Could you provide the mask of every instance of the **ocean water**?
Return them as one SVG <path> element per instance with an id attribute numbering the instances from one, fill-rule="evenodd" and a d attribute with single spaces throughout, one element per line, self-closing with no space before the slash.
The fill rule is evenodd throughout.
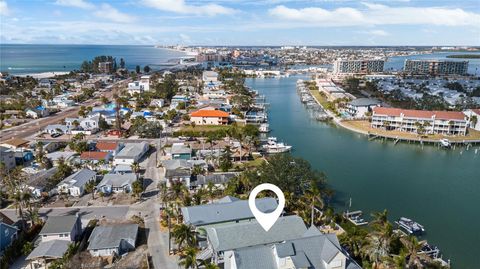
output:
<path id="1" fill-rule="evenodd" d="M 330 124 L 312 120 L 300 100 L 295 88 L 297 78 L 308 79 L 308 76 L 293 76 L 288 78 L 270 79 L 246 79 L 247 85 L 265 95 L 269 104 L 269 123 L 272 130 L 271 135 L 293 146 L 293 154 L 308 160 L 314 168 L 327 174 L 329 183 L 336 193 L 334 204 L 338 212 L 344 211 L 350 198 L 352 198 L 352 210 L 363 210 L 365 218 L 369 219 L 371 212 L 388 209 L 391 221 L 403 216 L 411 218 L 426 226 L 425 238 L 432 244 L 437 245 L 443 252 L 445 259 L 451 259 L 453 268 L 477 268 L 480 263 L 479 249 L 480 235 L 478 229 L 480 221 L 479 207 L 480 203 L 480 146 L 471 147 L 468 151 L 464 148 L 445 150 L 430 146 L 421 147 L 417 144 L 399 143 L 395 145 L 390 142 L 368 141 L 367 137 Z"/>
<path id="2" fill-rule="evenodd" d="M 117 65 L 120 61 L 120 57 L 125 59 L 127 69 L 134 70 L 136 65 L 144 66 L 148 65 L 154 70 L 161 69 L 169 65 L 170 60 L 185 56 L 183 52 L 149 46 L 105 45 L 26 45 L 0 44 L 0 71 L 16 75 L 46 72 L 60 72 L 65 71 L 78 70 L 84 60 L 92 60 L 95 56 L 110 55 L 117 58 Z"/>

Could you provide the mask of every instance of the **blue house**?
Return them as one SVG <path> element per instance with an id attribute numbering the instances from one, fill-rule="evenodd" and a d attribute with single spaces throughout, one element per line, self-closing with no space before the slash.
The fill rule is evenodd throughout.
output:
<path id="1" fill-rule="evenodd" d="M 14 226 L 14 225 L 13 221 L 4 215 L 0 213 L 0 254 L 2 254 L 5 249 L 11 245 L 13 241 L 17 238 L 18 232 L 18 228 Z"/>
<path id="2" fill-rule="evenodd" d="M 32 152 L 30 151 L 16 151 L 14 157 L 15 155 L 15 161 L 17 165 L 23 165 L 33 160 L 34 158 L 34 156 Z"/>

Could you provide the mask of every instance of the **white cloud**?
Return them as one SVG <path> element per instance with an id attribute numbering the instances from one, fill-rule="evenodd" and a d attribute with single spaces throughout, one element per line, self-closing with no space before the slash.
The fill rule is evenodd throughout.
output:
<path id="1" fill-rule="evenodd" d="M 108 4 L 102 4 L 99 9 L 99 10 L 94 13 L 97 17 L 106 19 L 115 22 L 124 22 L 122 23 L 132 22 L 136 20 L 136 18 L 135 17 L 125 13 L 121 12 L 115 8 Z"/>
<path id="2" fill-rule="evenodd" d="M 221 15 L 225 15 L 232 14 L 236 10 L 216 4 L 209 3 L 202 5 L 190 5 L 185 2 L 185 0 L 142 0 L 143 4 L 147 6 L 155 8 L 160 10 L 165 11 L 183 14 L 204 15 L 210 16 Z"/>
<path id="3" fill-rule="evenodd" d="M 94 9 L 95 7 L 95 5 L 84 0 L 57 0 L 55 3 L 58 5 L 71 7 L 75 7 L 85 9 Z"/>
<path id="4" fill-rule="evenodd" d="M 282 5 L 277 6 L 269 10 L 269 14 L 277 18 L 293 22 L 306 23 L 316 27 L 321 26 L 358 26 L 381 25 L 430 25 L 453 26 L 480 26 L 480 14 L 472 12 L 465 11 L 459 8 L 427 7 L 391 7 L 380 4 L 367 3 L 363 3 L 366 9 L 362 10 L 351 8 L 340 8 L 332 10 L 328 10 L 314 7 L 297 9 L 293 8 L 289 8 Z"/>
<path id="5" fill-rule="evenodd" d="M 372 30 L 367 32 L 368 34 L 376 36 L 387 36 L 391 35 L 387 32 L 386 31 L 377 29 L 378 30 Z"/>
<path id="6" fill-rule="evenodd" d="M 9 11 L 8 5 L 6 1 L 0 1 L 0 15 L 5 16 L 6 16 L 10 14 L 10 9 Z"/>
<path id="7" fill-rule="evenodd" d="M 179 35 L 182 42 L 185 43 L 191 43 L 191 37 L 189 35 L 181 33 L 180 35 Z"/>

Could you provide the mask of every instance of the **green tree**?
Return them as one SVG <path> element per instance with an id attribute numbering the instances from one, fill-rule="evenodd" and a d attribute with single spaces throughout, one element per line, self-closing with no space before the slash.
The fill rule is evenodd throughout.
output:
<path id="1" fill-rule="evenodd" d="M 230 146 L 226 146 L 221 156 L 220 157 L 220 167 L 223 172 L 226 172 L 233 167 L 232 158 L 232 152 L 230 148 Z"/>
<path id="2" fill-rule="evenodd" d="M 194 269 L 198 268 L 197 258 L 198 250 L 196 247 L 189 247 L 185 249 L 185 250 L 180 256 L 180 258 L 179 265 L 186 269 L 190 269 L 190 268 Z"/>
<path id="3" fill-rule="evenodd" d="M 135 197 L 139 197 L 140 195 L 143 191 L 143 185 L 141 181 L 137 180 L 136 181 L 132 183 L 132 190 L 133 194 Z"/>
<path id="4" fill-rule="evenodd" d="M 141 68 L 138 64 L 135 68 L 136 73 L 139 74 L 141 70 Z"/>
<path id="5" fill-rule="evenodd" d="M 184 249 L 184 247 L 194 247 L 196 243 L 196 236 L 193 227 L 189 225 L 183 224 L 178 224 L 176 225 L 175 225 L 172 232 L 172 236 L 176 244 L 177 244 L 180 249 Z"/>
<path id="6" fill-rule="evenodd" d="M 147 64 L 146 67 L 145 65 L 143 69 L 144 73 L 149 73 L 151 69 L 150 68 Z"/>

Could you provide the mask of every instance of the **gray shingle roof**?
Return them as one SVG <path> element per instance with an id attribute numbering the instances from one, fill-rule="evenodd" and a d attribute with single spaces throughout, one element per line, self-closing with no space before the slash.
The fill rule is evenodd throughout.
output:
<path id="1" fill-rule="evenodd" d="M 261 246 L 259 247 L 250 247 L 239 249 L 234 252 L 237 269 L 251 269 L 255 268 L 270 269 L 277 269 L 276 263 L 272 254 L 272 250 L 270 246 Z"/>
<path id="2" fill-rule="evenodd" d="M 101 187 L 106 185 L 110 185 L 114 187 L 120 187 L 125 186 L 131 184 L 136 181 L 136 175 L 133 173 L 127 173 L 123 174 L 105 174 L 102 180 L 97 186 L 97 187 Z"/>
<path id="3" fill-rule="evenodd" d="M 183 217 L 184 223 L 196 226 L 213 224 L 238 220 L 250 219 L 254 217 L 248 205 L 248 200 L 236 200 L 229 202 L 223 201 L 220 203 L 215 203 L 203 205 L 186 207 L 182 207 L 181 210 Z M 261 199 L 256 199 L 257 208 L 261 211 L 267 213 L 272 212 L 278 207 L 277 201 L 273 198 L 263 198 Z"/>
<path id="4" fill-rule="evenodd" d="M 289 240 L 301 237 L 305 233 L 306 229 L 305 225 L 300 217 L 296 216 L 287 216 L 279 218 L 269 231 L 267 232 L 254 220 L 250 222 L 245 222 L 207 228 L 207 236 L 215 251 L 223 251 L 252 246 L 268 244 Z"/>
<path id="5" fill-rule="evenodd" d="M 135 158 L 139 158 L 144 153 L 145 149 L 148 145 L 145 141 L 140 143 L 129 143 L 125 144 L 125 147 L 117 154 L 115 158 L 131 158 L 131 159 Z"/>
<path id="6" fill-rule="evenodd" d="M 48 257 L 49 258 L 62 258 L 64 253 L 67 251 L 70 241 L 64 240 L 50 240 L 52 241 L 42 242 L 30 253 L 26 259 L 28 260 L 32 260 L 40 258 Z"/>
<path id="7" fill-rule="evenodd" d="M 40 233 L 40 235 L 47 234 L 52 234 L 67 233 L 71 232 L 77 221 L 78 216 L 74 215 L 68 215 L 64 216 L 50 216 L 47 220 Z"/>
<path id="8" fill-rule="evenodd" d="M 62 180 L 58 185 L 65 184 L 69 185 L 71 187 L 75 186 L 78 187 L 84 186 L 87 182 L 89 180 L 97 174 L 93 171 L 88 169 L 82 169 Z"/>
<path id="9" fill-rule="evenodd" d="M 90 236 L 89 240 L 90 242 L 87 249 L 89 250 L 94 249 L 102 249 L 120 247 L 121 241 L 124 240 L 128 240 L 134 242 L 136 241 L 138 230 L 138 224 L 117 224 L 115 225 L 103 226 L 99 226 L 95 227 Z"/>

